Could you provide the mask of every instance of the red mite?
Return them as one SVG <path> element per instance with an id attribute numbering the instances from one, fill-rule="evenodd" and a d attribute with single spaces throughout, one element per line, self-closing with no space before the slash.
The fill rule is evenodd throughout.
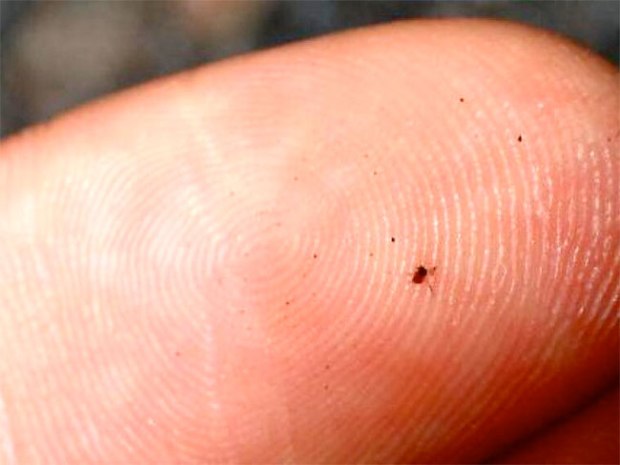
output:
<path id="1" fill-rule="evenodd" d="M 413 274 L 412 281 L 414 283 L 419 284 L 423 283 L 428 275 L 433 275 L 436 269 L 436 267 L 429 269 L 421 265 L 419 265 Z M 429 288 L 433 293 L 433 289 L 429 282 Z"/>

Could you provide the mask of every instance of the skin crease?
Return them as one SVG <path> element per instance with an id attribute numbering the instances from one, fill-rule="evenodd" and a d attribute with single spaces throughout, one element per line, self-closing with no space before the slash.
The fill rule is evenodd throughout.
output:
<path id="1" fill-rule="evenodd" d="M 516 450 L 498 459 L 498 463 L 511 463 L 515 464 L 532 463 L 557 463 L 572 464 L 595 463 L 607 463 L 619 457 L 618 439 L 620 435 L 620 428 L 618 420 L 618 413 L 620 409 L 618 391 L 616 389 L 588 408 L 569 418 L 529 441 L 515 448 Z"/>
<path id="2" fill-rule="evenodd" d="M 360 30 L 245 56 L 150 83 L 94 103 L 2 142 L 0 155 L 0 463 L 178 463 L 475 462 L 500 453 L 507 446 L 571 414 L 618 385 L 619 224 L 618 219 L 618 71 L 584 49 L 552 35 L 509 23 L 449 20 L 406 22 Z M 615 462 L 617 447 L 601 459 L 584 435 L 582 461 Z M 435 269 L 431 285 L 410 282 L 418 265 Z M 619 422 L 616 415 L 587 417 L 604 432 Z"/>

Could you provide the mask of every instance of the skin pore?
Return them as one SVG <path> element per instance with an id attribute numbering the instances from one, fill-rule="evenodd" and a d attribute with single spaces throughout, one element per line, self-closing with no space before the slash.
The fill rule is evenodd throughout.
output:
<path id="1" fill-rule="evenodd" d="M 219 463 L 476 462 L 499 454 L 515 442 L 535 463 L 567 449 L 575 463 L 616 461 L 619 447 L 600 437 L 617 437 L 619 252 L 618 191 L 618 73 L 613 67 L 579 46 L 544 32 L 498 21 L 411 21 L 358 30 L 236 58 L 159 80 L 100 100 L 0 143 L 0 463 Z M 420 264 L 432 270 L 433 293 L 410 278 Z"/>

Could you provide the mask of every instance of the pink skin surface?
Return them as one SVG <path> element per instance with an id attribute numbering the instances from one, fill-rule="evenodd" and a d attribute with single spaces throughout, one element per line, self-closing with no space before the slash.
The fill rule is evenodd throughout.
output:
<path id="1" fill-rule="evenodd" d="M 179 463 L 474 462 L 486 458 L 617 386 L 619 271 L 618 71 L 587 51 L 548 33 L 506 23 L 478 21 L 419 21 L 369 28 L 249 55 L 163 79 L 98 101 L 0 143 L 0 463 Z M 433 291 L 410 280 L 418 265 L 434 268 Z M 608 429 L 617 415 L 603 418 Z"/>

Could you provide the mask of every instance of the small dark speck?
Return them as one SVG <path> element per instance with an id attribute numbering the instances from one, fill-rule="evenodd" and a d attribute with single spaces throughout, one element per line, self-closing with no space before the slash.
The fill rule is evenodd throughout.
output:
<path id="1" fill-rule="evenodd" d="M 325 385 L 323 386 L 324 390 L 328 390 L 328 385 Z"/>
<path id="2" fill-rule="evenodd" d="M 517 139 L 519 143 L 520 142 L 522 141 L 522 137 L 520 134 Z"/>
<path id="3" fill-rule="evenodd" d="M 373 171 L 373 175 L 377 176 L 375 175 L 377 175 L 377 171 Z"/>
<path id="4" fill-rule="evenodd" d="M 391 242 L 395 243 L 393 242 L 395 242 L 395 237 L 391 237 Z"/>
<path id="5" fill-rule="evenodd" d="M 319 256 L 317 254 L 313 254 L 313 258 L 315 259 Z"/>
<path id="6" fill-rule="evenodd" d="M 459 98 L 459 100 L 460 102 L 464 102 L 464 98 L 460 97 L 462 98 Z"/>
<path id="7" fill-rule="evenodd" d="M 286 301 L 285 303 L 286 305 L 290 305 L 290 301 Z"/>
<path id="8" fill-rule="evenodd" d="M 370 254 L 369 252 L 369 256 L 372 257 L 375 255 L 371 252 Z"/>

